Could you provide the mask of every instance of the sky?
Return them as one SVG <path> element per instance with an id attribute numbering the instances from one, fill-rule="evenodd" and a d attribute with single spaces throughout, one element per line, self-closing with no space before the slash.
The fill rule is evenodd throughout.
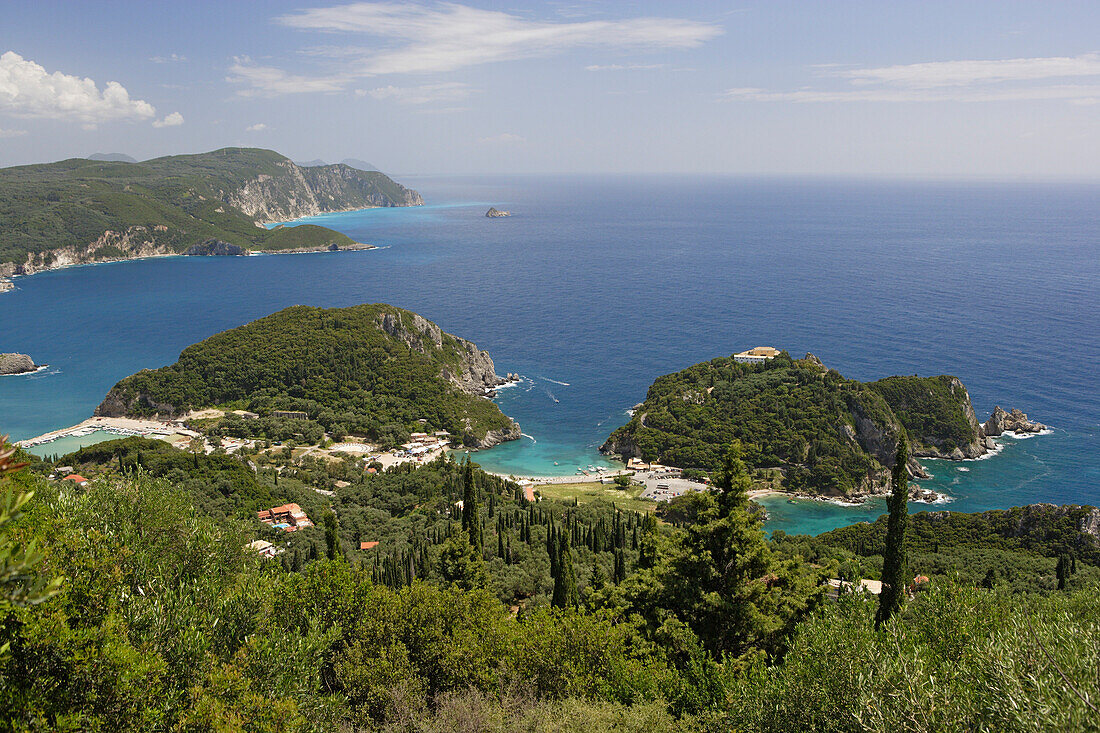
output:
<path id="1" fill-rule="evenodd" d="M 139 159 L 237 146 L 272 148 L 296 160 L 359 158 L 395 174 L 659 173 L 896 178 L 1095 180 L 1100 178 L 1100 2 L 1042 1 L 690 1 L 327 2 L 323 0 L 86 2 L 0 0 L 0 166 L 82 157 L 95 152 L 123 152 Z"/>

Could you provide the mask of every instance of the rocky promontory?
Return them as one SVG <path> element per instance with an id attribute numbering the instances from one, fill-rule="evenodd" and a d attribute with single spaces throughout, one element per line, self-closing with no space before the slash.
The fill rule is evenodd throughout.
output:
<path id="1" fill-rule="evenodd" d="M 990 418 L 983 424 L 982 428 L 985 436 L 990 437 L 996 437 L 1006 432 L 1021 433 L 1037 433 L 1048 428 L 1044 424 L 1029 420 L 1027 415 L 1017 408 L 1013 408 L 1009 413 L 999 406 L 996 406 Z"/>
<path id="2" fill-rule="evenodd" d="M 494 207 L 492 207 L 486 212 L 485 216 L 489 218 L 500 218 L 512 216 L 509 211 L 503 211 L 499 210 Z"/>
<path id="3" fill-rule="evenodd" d="M 12 375 L 33 372 L 39 368 L 28 355 L 17 353 L 0 353 L 0 375 Z"/>
<path id="4" fill-rule="evenodd" d="M 232 244 L 219 240 L 211 238 L 189 248 L 184 254 L 188 256 L 245 256 L 251 253 L 250 251 L 238 245 Z"/>

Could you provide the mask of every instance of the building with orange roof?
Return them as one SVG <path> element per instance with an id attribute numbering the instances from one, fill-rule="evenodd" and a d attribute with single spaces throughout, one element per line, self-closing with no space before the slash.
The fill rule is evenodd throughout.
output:
<path id="1" fill-rule="evenodd" d="M 88 479 L 76 473 L 72 473 L 65 476 L 62 480 L 67 481 L 72 481 L 78 486 L 83 486 L 88 483 Z"/>
<path id="2" fill-rule="evenodd" d="M 360 543 L 359 550 L 367 550 L 375 548 L 380 543 L 377 541 L 364 541 Z"/>
<path id="3" fill-rule="evenodd" d="M 257 512 L 257 518 L 264 523 L 287 532 L 293 532 L 304 527 L 314 526 L 304 511 L 294 502 L 270 509 Z"/>

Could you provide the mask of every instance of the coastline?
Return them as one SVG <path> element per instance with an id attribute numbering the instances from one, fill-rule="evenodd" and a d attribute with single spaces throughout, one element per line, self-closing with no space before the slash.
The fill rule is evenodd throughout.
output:
<path id="1" fill-rule="evenodd" d="M 74 268 L 78 268 L 177 257 L 181 258 L 190 257 L 214 257 L 214 255 L 187 255 L 183 253 L 159 253 L 130 257 L 104 259 L 91 262 L 72 262 L 54 266 L 47 266 L 29 273 L 9 275 L 2 278 L 12 286 L 0 289 L 0 294 L 12 292 L 17 289 L 15 280 L 21 278 L 27 278 L 44 273 Z M 266 250 L 262 249 L 250 250 L 244 257 L 267 255 L 320 254 L 335 252 L 370 251 L 381 248 L 372 244 L 355 242 L 351 245 L 335 250 L 321 246 L 309 248 L 299 248 L 280 250 Z"/>

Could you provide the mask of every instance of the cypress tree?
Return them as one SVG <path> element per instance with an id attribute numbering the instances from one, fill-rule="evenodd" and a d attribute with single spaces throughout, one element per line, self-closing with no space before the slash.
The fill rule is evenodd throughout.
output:
<path id="1" fill-rule="evenodd" d="M 614 552 L 614 557 L 613 580 L 616 585 L 620 584 L 624 580 L 626 576 L 625 559 L 624 554 L 622 549 L 616 549 Z"/>
<path id="2" fill-rule="evenodd" d="M 339 553 L 339 538 L 337 521 L 334 513 L 330 510 L 325 512 L 322 518 L 322 522 L 325 529 L 325 538 L 327 549 L 327 555 L 330 560 L 335 559 Z"/>
<path id="3" fill-rule="evenodd" d="M 577 606 L 576 581 L 567 534 L 563 532 L 559 534 L 558 549 L 558 573 L 555 579 L 552 601 L 552 606 L 558 608 L 573 607 Z"/>
<path id="4" fill-rule="evenodd" d="M 481 554 L 483 547 L 483 537 L 477 502 L 477 493 L 471 461 L 467 458 L 464 468 L 462 522 L 462 528 L 468 533 L 470 545 Z"/>
<path id="5" fill-rule="evenodd" d="M 875 622 L 876 630 L 888 621 L 894 613 L 900 609 L 905 591 L 905 581 L 907 573 L 907 563 L 905 543 L 905 533 L 908 521 L 907 506 L 908 496 L 907 475 L 908 445 L 904 435 L 899 438 L 897 451 L 892 476 L 893 490 L 888 500 L 889 515 L 887 524 L 886 545 L 883 557 L 882 586 Z"/>
<path id="6" fill-rule="evenodd" d="M 504 545 L 503 532 L 498 531 L 497 536 L 497 556 L 503 558 L 505 557 L 505 549 Z"/>

